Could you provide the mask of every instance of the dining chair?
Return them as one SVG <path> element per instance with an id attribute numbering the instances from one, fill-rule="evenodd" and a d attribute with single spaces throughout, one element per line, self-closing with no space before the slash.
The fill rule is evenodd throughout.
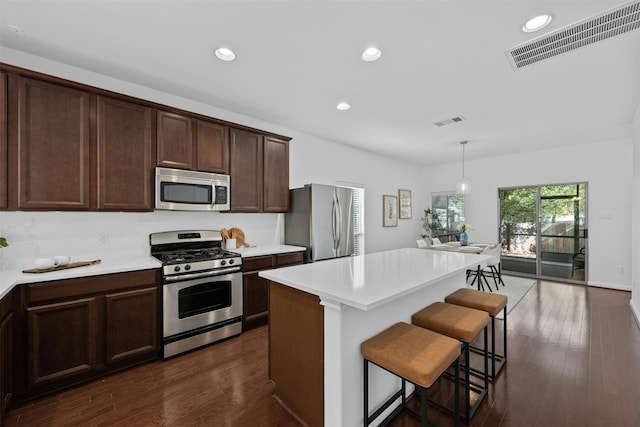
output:
<path id="1" fill-rule="evenodd" d="M 486 246 L 481 253 L 483 255 L 489 255 L 491 258 L 479 265 L 476 270 L 467 270 L 467 281 L 470 277 L 474 277 L 470 285 L 473 286 L 477 279 L 478 283 L 477 286 L 478 290 L 484 290 L 485 283 L 490 292 L 494 292 L 488 282 L 487 276 L 491 276 L 496 286 L 496 290 L 499 290 L 499 283 L 505 286 L 505 285 L 501 277 L 501 245 L 499 243 Z"/>
<path id="2" fill-rule="evenodd" d="M 501 284 L 504 288 L 505 284 L 501 276 L 501 254 L 502 248 L 500 244 L 494 244 L 496 245 L 491 245 L 486 248 L 483 254 L 490 255 L 491 257 L 487 262 L 486 266 L 489 270 L 488 271 L 482 270 L 483 276 L 486 273 L 492 277 L 497 290 L 499 290 L 499 284 Z M 486 275 L 485 278 L 486 281 Z"/>

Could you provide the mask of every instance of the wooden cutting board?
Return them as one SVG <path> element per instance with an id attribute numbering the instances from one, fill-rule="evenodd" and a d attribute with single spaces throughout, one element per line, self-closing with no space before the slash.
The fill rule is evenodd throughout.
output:
<path id="1" fill-rule="evenodd" d="M 101 263 L 100 259 L 90 261 L 81 261 L 68 264 L 63 266 L 53 267 L 45 269 L 38 269 L 36 268 L 23 270 L 22 273 L 36 273 L 36 274 L 56 271 L 74 268 L 86 266 L 95 265 Z"/>

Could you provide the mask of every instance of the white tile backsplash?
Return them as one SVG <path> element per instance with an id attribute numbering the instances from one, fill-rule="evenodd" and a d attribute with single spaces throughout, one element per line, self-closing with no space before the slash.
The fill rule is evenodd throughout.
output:
<path id="1" fill-rule="evenodd" d="M 121 258 L 145 256 L 149 254 L 149 234 L 155 232 L 194 229 L 215 229 L 238 227 L 244 231 L 247 244 L 258 246 L 270 246 L 283 243 L 284 223 L 284 214 L 237 214 L 213 212 L 195 212 L 155 211 L 150 213 L 98 212 L 0 212 L 0 236 L 5 236 L 11 246 L 0 249 L 0 271 L 31 268 L 36 258 L 60 255 L 70 255 L 77 260 L 88 260 L 104 258 Z"/>

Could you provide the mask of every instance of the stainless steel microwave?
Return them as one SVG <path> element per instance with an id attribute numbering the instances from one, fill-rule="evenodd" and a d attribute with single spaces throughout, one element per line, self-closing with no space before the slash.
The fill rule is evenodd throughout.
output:
<path id="1" fill-rule="evenodd" d="M 224 211 L 230 209 L 230 177 L 226 175 L 194 171 L 156 167 L 155 172 L 156 183 L 155 188 L 155 209 L 166 210 L 201 211 Z"/>

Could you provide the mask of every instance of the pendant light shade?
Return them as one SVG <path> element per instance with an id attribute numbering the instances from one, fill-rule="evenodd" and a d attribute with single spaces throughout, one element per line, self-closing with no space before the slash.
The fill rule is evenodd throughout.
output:
<path id="1" fill-rule="evenodd" d="M 456 184 L 456 189 L 457 193 L 462 194 L 468 194 L 470 191 L 470 182 L 465 176 L 465 147 L 468 141 L 461 141 L 460 143 L 462 146 L 462 177 Z"/>

